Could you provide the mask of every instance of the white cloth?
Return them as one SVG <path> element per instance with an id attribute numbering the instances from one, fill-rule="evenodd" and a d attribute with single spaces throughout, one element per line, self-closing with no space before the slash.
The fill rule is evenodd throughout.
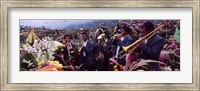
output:
<path id="1" fill-rule="evenodd" d="M 120 46 L 117 46 L 117 49 L 115 57 L 118 58 L 119 50 L 120 50 Z M 129 36 L 127 35 L 122 37 L 121 36 L 120 40 L 123 41 L 125 37 Z"/>
<path id="2" fill-rule="evenodd" d="M 118 58 L 119 50 L 120 50 L 120 46 L 117 46 L 117 49 L 115 57 Z"/>
<path id="3" fill-rule="evenodd" d="M 148 39 L 144 39 L 144 40 L 145 45 L 148 41 Z M 140 37 L 139 39 L 141 39 Z"/>
<path id="4" fill-rule="evenodd" d="M 83 51 L 83 56 L 86 57 L 86 53 L 84 52 Z"/>
<path id="5" fill-rule="evenodd" d="M 83 46 L 86 47 L 88 40 L 83 42 Z M 83 52 L 83 56 L 86 57 L 86 54 L 87 53 Z"/>
<path id="6" fill-rule="evenodd" d="M 146 40 L 145 38 L 145 45 L 148 41 L 147 38 Z"/>
<path id="7" fill-rule="evenodd" d="M 89 40 L 83 42 L 83 46 L 86 47 L 86 45 L 88 41 Z"/>
<path id="8" fill-rule="evenodd" d="M 123 41 L 125 37 L 121 37 L 121 39 L 119 40 Z"/>
<path id="9" fill-rule="evenodd" d="M 121 37 L 121 39 L 119 40 L 123 41 L 125 37 L 128 37 L 130 35 L 128 35 Z"/>
<path id="10" fill-rule="evenodd" d="M 106 39 L 105 42 L 108 42 L 108 39 Z"/>

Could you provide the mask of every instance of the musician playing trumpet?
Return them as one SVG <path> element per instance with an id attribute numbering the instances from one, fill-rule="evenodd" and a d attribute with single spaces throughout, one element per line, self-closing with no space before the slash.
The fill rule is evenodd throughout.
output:
<path id="1" fill-rule="evenodd" d="M 164 38 L 163 39 L 160 35 L 156 34 L 153 34 L 149 36 L 143 40 L 141 41 L 137 44 L 139 50 L 141 54 L 139 58 L 141 59 L 145 59 L 158 60 L 159 58 L 159 57 L 161 50 L 163 47 L 165 43 Z M 154 24 L 150 22 L 146 22 L 142 25 L 140 33 L 141 38 L 142 37 L 143 37 L 148 34 L 152 31 L 154 30 Z M 159 70 L 159 64 L 155 63 L 151 63 L 150 66 L 150 68 L 153 70 L 157 70 L 155 71 Z"/>
<path id="2" fill-rule="evenodd" d="M 66 34 L 64 37 L 64 46 L 65 44 L 64 53 L 64 60 L 66 60 L 71 56 L 75 56 L 77 53 L 78 49 L 76 45 L 71 42 L 72 37 L 70 35 Z"/>
<path id="3" fill-rule="evenodd" d="M 113 54 L 112 52 L 113 56 L 115 56 L 118 60 L 118 62 L 119 64 L 124 66 L 126 63 L 125 59 L 124 58 L 120 59 L 119 59 L 121 55 L 120 56 L 120 51 L 124 50 L 122 48 L 122 46 L 127 46 L 131 44 L 135 41 L 131 36 L 130 34 L 131 30 L 130 26 L 127 24 L 123 24 L 125 25 L 121 26 L 120 33 L 120 35 L 116 36 L 113 42 L 114 47 Z"/>
<path id="4" fill-rule="evenodd" d="M 79 46 L 80 49 L 81 47 L 81 51 L 79 59 L 79 64 L 84 64 L 82 63 L 87 64 L 86 66 L 88 67 L 86 67 L 87 71 L 92 71 L 96 70 L 95 66 L 95 62 L 94 53 L 95 55 L 94 50 L 94 46 L 93 42 L 89 39 L 89 34 L 87 32 L 83 32 L 82 35 L 83 44 L 82 42 Z"/>

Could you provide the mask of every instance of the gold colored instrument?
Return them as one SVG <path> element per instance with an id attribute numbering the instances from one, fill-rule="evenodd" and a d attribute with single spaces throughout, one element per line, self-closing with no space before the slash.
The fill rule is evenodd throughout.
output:
<path id="1" fill-rule="evenodd" d="M 67 46 L 67 50 L 69 54 L 70 57 L 72 52 L 73 54 L 74 52 L 74 51 L 70 42 L 68 40 L 67 44 L 66 48 Z"/>
<path id="2" fill-rule="evenodd" d="M 120 59 L 124 57 L 127 53 L 130 48 L 133 48 L 128 52 L 131 53 L 138 47 L 137 44 L 141 41 L 145 39 L 148 39 L 152 37 L 156 34 L 158 33 L 155 33 L 165 25 L 161 25 L 155 29 L 143 37 L 137 40 L 133 43 L 127 46 L 122 46 L 123 50 L 119 52 L 118 56 L 119 55 L 125 52 L 127 52 L 121 56 Z M 114 57 L 115 57 L 115 56 L 114 55 Z"/>
<path id="3" fill-rule="evenodd" d="M 83 47 L 83 46 L 79 47 L 78 48 L 78 52 L 82 52 L 81 51 Z"/>
<path id="4" fill-rule="evenodd" d="M 115 39 L 119 38 L 119 40 L 122 35 L 120 34 L 114 34 L 111 38 L 115 40 Z"/>
<path id="5" fill-rule="evenodd" d="M 131 53 L 139 46 L 135 46 L 136 44 L 145 39 L 147 39 L 147 40 L 152 37 L 160 31 L 157 31 L 163 27 L 165 26 L 163 25 L 161 25 L 148 34 L 141 38 L 136 41 L 128 46 L 125 47 L 123 46 L 122 45 L 123 51 L 127 52 L 130 48 L 132 48 L 129 53 Z M 173 27 L 175 28 L 179 26 L 180 25 L 180 21 L 178 21 L 176 25 Z M 120 58 L 124 58 L 122 57 L 126 56 L 126 53 L 120 57 Z M 134 46 L 136 47 L 133 47 Z M 120 51 L 120 53 L 121 53 L 121 52 Z"/>
<path id="6" fill-rule="evenodd" d="M 78 55 L 80 55 L 81 49 L 82 51 L 83 45 L 82 46 L 81 41 L 77 41 L 76 46 L 77 44 L 78 50 Z M 80 45 L 81 45 L 81 46 L 80 47 Z"/>
<path id="7" fill-rule="evenodd" d="M 121 52 L 117 55 L 124 54 L 118 58 L 121 59 L 127 55 L 127 51 L 129 53 L 133 53 L 136 48 L 138 47 L 137 44 L 141 41 L 145 39 L 149 39 L 159 32 L 161 32 L 159 30 L 163 28 L 165 25 L 161 25 L 155 29 L 154 30 L 143 37 L 139 39 L 133 43 L 125 47 L 126 46 L 122 46 L 123 50 L 121 51 L 119 51 Z M 175 26 L 174 25 L 175 28 L 179 26 L 180 25 L 180 21 L 179 20 Z M 113 58 L 116 56 L 111 57 Z M 130 49 L 131 47 L 131 51 Z"/>
<path id="8" fill-rule="evenodd" d="M 123 50 L 126 52 L 131 48 L 137 44 L 141 41 L 147 38 L 150 39 L 148 38 L 153 37 L 153 35 L 157 34 L 155 32 L 157 31 L 165 25 L 162 25 L 158 27 L 143 37 L 139 39 L 133 43 L 128 46 L 124 47 L 126 46 L 122 46 Z M 135 47 L 135 49 L 136 49 L 136 48 Z"/>

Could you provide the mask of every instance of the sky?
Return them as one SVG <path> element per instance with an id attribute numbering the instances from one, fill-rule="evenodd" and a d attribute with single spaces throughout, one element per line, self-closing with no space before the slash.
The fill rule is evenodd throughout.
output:
<path id="1" fill-rule="evenodd" d="M 45 28 L 51 28 L 49 29 L 55 28 L 62 29 L 69 25 L 76 24 L 81 24 L 93 21 L 94 20 L 20 20 L 19 23 L 20 21 L 20 26 L 25 26 L 38 27 L 45 26 Z"/>
<path id="2" fill-rule="evenodd" d="M 49 20 L 41 19 L 22 19 L 18 22 L 20 22 L 20 26 L 29 26 L 34 27 L 38 27 L 42 28 L 40 27 L 45 26 L 45 28 L 50 29 L 63 29 L 70 25 L 77 25 L 86 23 L 91 22 L 96 20 L 88 20 L 90 19 L 86 20 L 85 19 L 83 20 L 53 20 L 53 19 L 51 20 L 47 19 Z M 153 20 L 152 20 L 150 21 L 155 21 Z"/>

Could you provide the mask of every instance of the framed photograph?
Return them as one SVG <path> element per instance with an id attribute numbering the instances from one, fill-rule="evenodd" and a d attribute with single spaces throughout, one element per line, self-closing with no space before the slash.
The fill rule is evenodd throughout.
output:
<path id="1" fill-rule="evenodd" d="M 84 1 L 73 0 L 59 1 L 43 0 L 39 1 L 1 0 L 1 17 L 0 50 L 1 54 L 0 59 L 0 65 L 1 91 L 16 90 L 102 90 L 191 90 L 200 91 L 199 79 L 200 75 L 199 68 L 199 21 L 200 19 L 199 14 L 200 0 L 175 1 L 149 1 L 143 0 L 137 1 L 133 0 L 127 1 L 123 1 L 119 0 L 115 1 L 92 1 L 88 0 Z"/>

